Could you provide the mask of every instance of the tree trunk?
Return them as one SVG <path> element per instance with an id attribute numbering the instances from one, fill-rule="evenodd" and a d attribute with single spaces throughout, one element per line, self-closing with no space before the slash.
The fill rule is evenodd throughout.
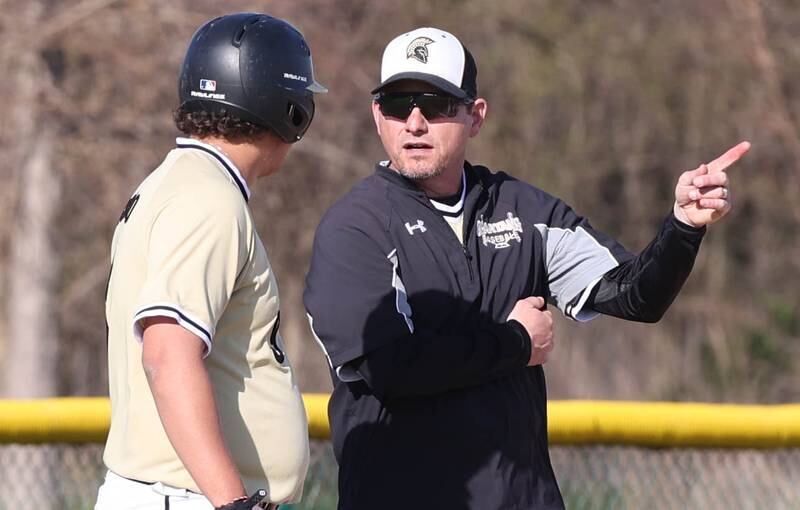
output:
<path id="1" fill-rule="evenodd" d="M 20 175 L 20 200 L 19 209 L 11 240 L 9 264 L 9 285 L 7 314 L 8 332 L 5 377 L 5 395 L 15 398 L 29 398 L 55 396 L 58 391 L 57 353 L 59 346 L 56 319 L 59 257 L 50 239 L 57 210 L 60 185 L 58 176 L 52 167 L 53 135 L 45 128 L 44 132 L 36 133 L 32 152 Z"/>
<path id="2" fill-rule="evenodd" d="M 51 240 L 60 198 L 60 183 L 53 156 L 56 132 L 51 123 L 44 123 L 40 106 L 48 72 L 36 45 L 16 44 L 12 43 L 0 56 L 4 64 L 11 64 L 14 74 L 9 120 L 2 134 L 11 150 L 3 173 L 12 176 L 8 183 L 16 192 L 17 202 L 7 230 L 8 254 L 5 300 L 6 306 L 3 379 L 0 393 L 9 398 L 30 398 L 54 396 L 58 391 L 57 352 L 60 343 L 57 334 L 56 296 L 58 291 L 59 259 Z M 61 467 L 55 447 L 8 446 L 0 450 L 0 464 L 8 467 L 0 478 L 0 500 L 14 507 L 56 508 L 60 506 L 57 488 L 58 473 Z M 20 41 L 15 35 L 35 32 L 44 11 L 41 2 L 29 2 L 19 13 L 17 29 L 10 39 Z"/>

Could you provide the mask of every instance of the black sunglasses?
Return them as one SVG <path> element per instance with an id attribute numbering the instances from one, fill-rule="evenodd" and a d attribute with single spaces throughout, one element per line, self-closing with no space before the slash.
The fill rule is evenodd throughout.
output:
<path id="1" fill-rule="evenodd" d="M 473 99 L 461 99 L 446 95 L 427 93 L 390 93 L 378 95 L 375 99 L 379 106 L 381 112 L 384 116 L 407 119 L 415 107 L 419 108 L 424 117 L 429 120 L 445 117 L 451 118 L 457 115 L 459 105 L 472 103 Z"/>

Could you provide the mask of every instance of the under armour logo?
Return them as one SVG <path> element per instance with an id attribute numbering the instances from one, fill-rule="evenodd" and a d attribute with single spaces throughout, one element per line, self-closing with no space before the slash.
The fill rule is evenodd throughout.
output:
<path id="1" fill-rule="evenodd" d="M 410 235 L 414 236 L 414 230 L 418 230 L 423 233 L 427 231 L 427 229 L 424 225 L 423 221 L 418 219 L 416 224 L 414 226 L 408 222 L 405 223 L 405 226 Z"/>

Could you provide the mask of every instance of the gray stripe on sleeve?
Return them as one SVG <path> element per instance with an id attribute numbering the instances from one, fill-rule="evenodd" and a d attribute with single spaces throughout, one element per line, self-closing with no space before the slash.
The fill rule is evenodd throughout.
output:
<path id="1" fill-rule="evenodd" d="M 402 315 L 411 334 L 413 334 L 414 328 L 412 317 L 412 311 L 408 302 L 406 291 L 405 287 L 399 275 L 398 269 L 399 265 L 396 248 L 386 256 L 392 264 L 392 286 L 395 290 L 396 296 L 395 303 L 397 312 Z"/>
<path id="2" fill-rule="evenodd" d="M 541 233 L 545 246 L 545 265 L 548 276 L 550 293 L 559 309 L 570 317 L 576 318 L 582 306 L 571 310 L 566 310 L 567 305 L 573 298 L 596 282 L 604 273 L 620 265 L 608 248 L 599 243 L 587 230 L 580 226 L 573 229 L 550 227 L 544 224 L 534 224 L 535 228 Z"/>

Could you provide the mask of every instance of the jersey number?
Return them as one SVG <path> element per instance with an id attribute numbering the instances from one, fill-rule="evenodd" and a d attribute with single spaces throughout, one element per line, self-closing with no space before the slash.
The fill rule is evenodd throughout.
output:
<path id="1" fill-rule="evenodd" d="M 272 331 L 270 339 L 270 345 L 273 352 L 275 358 L 278 363 L 283 363 L 285 359 L 285 355 L 278 344 L 277 338 L 280 324 L 280 312 L 278 312 L 275 323 L 275 325 Z"/>

